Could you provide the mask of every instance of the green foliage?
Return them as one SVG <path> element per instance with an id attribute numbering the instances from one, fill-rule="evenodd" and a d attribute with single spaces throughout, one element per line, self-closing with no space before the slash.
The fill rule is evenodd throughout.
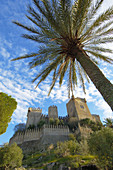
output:
<path id="1" fill-rule="evenodd" d="M 80 121 L 80 125 L 84 127 L 88 127 L 92 129 L 92 131 L 96 131 L 101 130 L 103 126 L 101 122 L 98 121 L 96 122 L 93 121 L 88 118 L 84 119 L 81 119 Z"/>
<path id="2" fill-rule="evenodd" d="M 76 168 L 87 165 L 95 164 L 95 161 L 96 157 L 91 155 L 69 155 L 62 157 L 63 156 L 59 157 L 58 156 L 55 152 L 57 150 L 51 150 L 48 155 L 48 150 L 47 152 L 38 154 L 36 153 L 32 155 L 27 157 L 26 160 L 23 161 L 24 165 L 28 165 L 28 167 L 30 167 L 31 169 L 31 167 L 39 169 L 47 169 L 47 166 L 53 163 L 54 164 L 52 168 L 54 170 L 59 169 L 60 165 L 62 164 L 67 167 Z"/>
<path id="3" fill-rule="evenodd" d="M 59 157 L 64 157 L 70 155 L 75 155 L 73 154 L 77 153 L 79 144 L 75 141 L 71 140 L 63 142 L 58 142 L 57 145 L 57 149 L 56 147 L 55 154 Z"/>
<path id="4" fill-rule="evenodd" d="M 111 168 L 112 170 L 113 166 L 113 130 L 110 128 L 103 128 L 102 130 L 95 132 L 91 135 L 88 141 L 89 149 L 92 155 L 93 154 L 94 154 L 98 156 L 98 164 L 101 168 L 105 169 L 103 168 Z"/>
<path id="5" fill-rule="evenodd" d="M 64 125 L 64 121 L 61 119 L 59 123 L 60 125 Z"/>
<path id="6" fill-rule="evenodd" d="M 42 126 L 46 123 L 45 122 L 44 120 L 40 120 L 38 124 L 37 125 L 37 126 L 39 129 L 43 127 Z"/>
<path id="7" fill-rule="evenodd" d="M 1 134 L 5 133 L 8 126 L 8 124 L 11 120 L 11 117 L 13 113 L 17 106 L 17 103 L 15 99 L 10 96 L 9 96 L 6 94 L 2 92 L 0 92 L 0 134 Z"/>
<path id="8" fill-rule="evenodd" d="M 49 119 L 49 124 L 52 125 L 58 126 L 59 125 L 63 125 L 63 122 L 61 121 L 57 118 L 55 118 L 55 120 L 52 118 Z"/>
<path id="9" fill-rule="evenodd" d="M 104 126 L 113 128 L 113 119 L 111 118 L 106 118 L 104 121 Z"/>
<path id="10" fill-rule="evenodd" d="M 23 157 L 22 150 L 21 151 L 20 146 L 19 148 L 15 142 L 14 144 L 13 144 L 10 146 L 5 146 L 1 148 L 0 149 L 0 167 L 2 168 L 6 168 L 10 169 L 14 168 L 19 167 L 22 165 L 22 161 Z"/>
<path id="11" fill-rule="evenodd" d="M 76 141 L 76 139 L 74 135 L 75 134 L 70 133 L 69 136 L 70 140 L 75 141 Z"/>
<path id="12" fill-rule="evenodd" d="M 32 125 L 28 125 L 30 126 L 26 129 L 35 129 L 36 127 L 34 124 Z"/>
<path id="13" fill-rule="evenodd" d="M 41 65 L 42 70 L 38 71 L 37 76 L 32 80 L 34 81 L 39 80 L 37 86 L 46 79 L 49 74 L 53 76 L 49 93 L 49 95 L 59 77 L 59 83 L 61 87 L 64 78 L 67 72 L 67 86 L 69 97 L 70 95 L 70 91 L 74 91 L 73 90 L 79 81 L 84 93 L 85 91 L 84 78 L 89 82 L 89 77 L 101 93 L 106 101 L 109 102 L 108 98 L 106 93 L 104 95 L 99 82 L 101 76 L 102 81 L 101 84 L 106 80 L 104 76 L 97 66 L 99 59 L 109 63 L 113 63 L 113 59 L 108 55 L 112 53 L 111 49 L 102 46 L 104 43 L 113 41 L 113 35 L 112 37 L 113 30 L 112 26 L 113 20 L 113 7 L 111 7 L 101 14 L 98 14 L 98 10 L 100 9 L 103 0 L 96 0 L 95 5 L 93 4 L 91 0 L 75 0 L 72 6 L 72 0 L 65 1 L 55 0 L 50 1 L 46 0 L 41 1 L 33 0 L 35 7 L 28 6 L 28 15 L 26 15 L 27 19 L 31 21 L 34 25 L 25 25 L 15 21 L 13 22 L 17 25 L 28 31 L 31 34 L 24 34 L 23 37 L 31 40 L 36 42 L 40 44 L 39 51 L 19 57 L 12 60 L 17 60 L 21 59 L 32 58 L 32 59 L 29 63 L 31 69 L 40 65 Z M 96 83 L 94 80 L 96 75 L 101 75 L 96 78 Z M 88 70 L 92 68 L 92 71 L 88 71 Z M 93 76 L 93 70 L 95 73 Z M 86 64 L 86 59 L 87 61 L 88 64 Z M 110 86 L 112 86 L 109 81 Z"/>
<path id="14" fill-rule="evenodd" d="M 64 164 L 68 167 L 75 168 L 80 168 L 80 170 L 82 166 L 90 165 L 94 165 L 95 163 L 96 157 L 91 155 L 84 156 L 80 155 L 68 155 L 68 156 L 60 158 L 58 161 L 59 164 Z"/>
<path id="15" fill-rule="evenodd" d="M 56 117 L 54 122 L 55 126 L 58 126 L 60 123 L 59 119 L 57 118 Z"/>
<path id="16" fill-rule="evenodd" d="M 14 131 L 15 133 L 19 131 L 24 131 L 25 129 L 25 123 L 19 123 L 21 124 L 17 124 L 14 128 Z"/>
<path id="17" fill-rule="evenodd" d="M 51 118 L 49 120 L 50 125 L 53 125 L 54 124 L 54 120 L 55 119 Z"/>
<path id="18" fill-rule="evenodd" d="M 70 118 L 68 123 L 69 129 L 73 132 L 77 129 L 78 125 L 78 121 L 77 118 L 73 117 L 71 118 Z"/>
<path id="19" fill-rule="evenodd" d="M 90 154 L 88 145 L 87 140 L 83 139 L 85 140 L 81 140 L 79 144 L 79 154 L 82 155 L 89 155 Z"/>

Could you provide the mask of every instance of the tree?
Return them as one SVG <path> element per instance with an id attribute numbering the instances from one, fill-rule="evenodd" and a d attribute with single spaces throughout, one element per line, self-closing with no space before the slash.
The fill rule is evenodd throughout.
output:
<path id="1" fill-rule="evenodd" d="M 76 140 L 68 140 L 70 141 L 58 142 L 57 143 L 57 148 L 55 150 L 55 154 L 59 157 L 64 157 L 69 155 L 73 155 L 77 153 L 78 153 L 79 147 L 79 145 Z"/>
<path id="2" fill-rule="evenodd" d="M 106 118 L 104 121 L 105 124 L 103 124 L 107 127 L 109 127 L 113 128 L 113 119 L 111 118 Z"/>
<path id="3" fill-rule="evenodd" d="M 94 154 L 98 156 L 98 165 L 102 168 L 111 168 L 112 170 L 113 166 L 113 130 L 110 128 L 103 128 L 102 130 L 95 132 L 91 135 L 88 141 L 89 149 L 91 154 Z"/>
<path id="4" fill-rule="evenodd" d="M 55 118 L 54 122 L 55 126 L 58 126 L 60 122 L 61 121 L 57 118 Z"/>
<path id="5" fill-rule="evenodd" d="M 71 117 L 69 120 L 68 125 L 70 129 L 70 130 L 74 132 L 78 127 L 78 119 L 75 117 Z"/>
<path id="6" fill-rule="evenodd" d="M 20 147 L 19 148 L 15 142 L 14 145 L 13 143 L 10 147 L 9 145 L 7 146 L 2 147 L 4 148 L 0 148 L 0 167 L 3 168 L 8 169 L 12 169 L 18 167 L 20 167 L 22 165 L 22 161 L 23 157 L 22 151 Z"/>
<path id="7" fill-rule="evenodd" d="M 113 86 L 110 81 L 106 78 L 98 66 L 100 60 L 109 63 L 113 63 L 113 59 L 109 56 L 113 51 L 108 47 L 103 47 L 103 44 L 108 43 L 113 41 L 113 36 L 112 34 L 113 30 L 112 26 L 113 20 L 113 6 L 111 7 L 101 14 L 97 15 L 100 8 L 104 0 L 96 0 L 95 5 L 92 2 L 92 0 L 75 0 L 73 4 L 71 0 L 50 0 L 52 1 L 45 0 L 41 1 L 37 0 L 33 0 L 35 7 L 28 5 L 28 15 L 26 15 L 27 19 L 34 23 L 31 25 L 25 25 L 15 21 L 13 22 L 17 25 L 33 34 L 24 34 L 23 37 L 34 41 L 40 44 L 39 51 L 19 57 L 12 60 L 16 60 L 28 58 L 33 58 L 29 63 L 31 68 L 41 65 L 42 70 L 38 72 L 37 76 L 33 80 L 33 82 L 38 79 L 39 81 L 36 87 L 43 81 L 44 81 L 49 74 L 53 74 L 53 77 L 49 93 L 49 95 L 59 77 L 59 84 L 61 85 L 65 76 L 67 76 L 67 86 L 70 97 L 70 90 L 73 94 L 73 90 L 77 84 L 79 79 L 85 93 L 84 77 L 89 83 L 89 78 L 101 94 L 113 111 Z"/>
<path id="8" fill-rule="evenodd" d="M 54 124 L 54 120 L 55 119 L 51 118 L 49 120 L 50 125 L 53 125 Z"/>
<path id="9" fill-rule="evenodd" d="M 44 120 L 40 120 L 38 124 L 37 125 L 37 126 L 39 129 L 43 127 L 42 126 L 46 123 L 45 122 Z"/>
<path id="10" fill-rule="evenodd" d="M 15 99 L 10 96 L 9 96 L 6 94 L 2 92 L 0 92 L 0 134 L 1 134 L 5 133 L 8 126 L 8 124 L 11 120 L 11 117 L 13 113 L 17 106 L 17 103 Z"/>
<path id="11" fill-rule="evenodd" d="M 102 129 L 103 125 L 101 122 L 97 121 L 96 122 L 91 120 L 88 118 L 84 119 L 81 119 L 79 122 L 81 126 L 91 128 L 92 131 L 97 131 Z"/>
<path id="12" fill-rule="evenodd" d="M 24 131 L 25 129 L 25 123 L 21 123 L 17 124 L 14 128 L 14 131 L 15 133 L 19 131 Z"/>

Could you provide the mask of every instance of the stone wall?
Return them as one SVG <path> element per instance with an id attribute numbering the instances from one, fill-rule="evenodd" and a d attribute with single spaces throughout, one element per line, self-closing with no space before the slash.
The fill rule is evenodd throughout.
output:
<path id="1" fill-rule="evenodd" d="M 44 125 L 43 133 L 45 136 L 48 135 L 52 136 L 53 134 L 55 136 L 60 135 L 65 136 L 63 135 L 68 135 L 69 134 L 69 130 L 68 126 L 64 126 L 58 125 L 60 126 L 48 125 Z"/>
<path id="2" fill-rule="evenodd" d="M 10 138 L 9 144 L 11 144 L 15 142 L 18 144 L 22 144 L 24 142 L 28 141 L 39 140 L 43 134 L 43 130 L 34 129 L 32 130 L 28 129 L 30 130 L 27 130 L 23 132 L 18 132 L 15 134 L 14 135 L 11 139 Z"/>
<path id="3" fill-rule="evenodd" d="M 56 126 L 48 125 L 44 125 L 42 129 L 40 130 L 36 129 L 32 130 L 27 130 L 24 132 L 17 132 L 10 140 L 9 144 L 11 144 L 15 142 L 22 148 L 24 152 L 28 152 L 29 150 L 29 152 L 34 150 L 38 150 L 44 148 L 46 144 L 47 145 L 51 144 L 54 143 L 52 144 L 57 144 L 58 141 L 63 141 L 68 140 L 69 132 L 69 128 L 66 126 Z"/>

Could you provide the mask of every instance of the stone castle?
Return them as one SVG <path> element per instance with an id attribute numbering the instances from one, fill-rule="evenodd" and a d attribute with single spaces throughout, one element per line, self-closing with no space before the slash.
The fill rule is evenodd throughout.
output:
<path id="1" fill-rule="evenodd" d="M 29 108 L 28 111 L 27 118 L 26 127 L 25 131 L 15 133 L 11 139 L 10 138 L 9 144 L 16 142 L 23 150 L 25 152 L 43 149 L 47 146 L 51 144 L 55 144 L 59 141 L 64 141 L 69 139 L 70 130 L 69 129 L 67 125 L 59 125 L 55 126 L 53 125 L 49 125 L 48 123 L 51 118 L 54 120 L 57 118 L 59 118 L 59 120 L 63 120 L 63 122 L 69 122 L 71 119 L 76 118 L 78 121 L 82 119 L 88 118 L 96 122 L 96 121 L 100 121 L 100 119 L 99 115 L 91 115 L 91 114 L 88 108 L 86 100 L 81 98 L 75 98 L 73 95 L 72 97 L 68 103 L 66 104 L 67 108 L 67 113 L 69 114 L 65 117 L 58 117 L 58 113 L 57 108 L 56 106 L 50 106 L 48 109 L 48 114 L 47 116 L 42 114 L 42 109 L 38 108 Z M 76 136 L 77 135 L 81 133 L 83 133 L 85 136 L 85 133 L 90 133 L 90 129 L 86 128 L 86 129 L 83 128 L 79 125 L 75 131 Z M 29 129 L 27 128 L 31 126 L 32 125 L 38 126 L 36 125 L 42 120 L 43 120 L 46 122 L 43 126 L 42 128 Z"/>

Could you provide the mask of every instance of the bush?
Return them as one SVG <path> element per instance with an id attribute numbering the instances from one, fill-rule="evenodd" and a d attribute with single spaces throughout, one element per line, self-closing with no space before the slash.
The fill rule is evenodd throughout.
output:
<path id="1" fill-rule="evenodd" d="M 64 157 L 70 155 L 75 155 L 73 154 L 77 153 L 79 146 L 79 145 L 76 141 L 70 140 L 68 141 L 62 142 L 58 142 L 57 144 L 57 148 L 55 149 L 55 153 L 57 157 Z"/>
<path id="2" fill-rule="evenodd" d="M 19 148 L 15 142 L 14 145 L 13 143 L 10 147 L 9 145 L 5 146 L 2 148 L 0 148 L 0 167 L 3 168 L 11 169 L 13 168 L 20 167 L 22 165 L 22 161 L 23 157 L 22 151 L 20 147 Z"/>
<path id="3" fill-rule="evenodd" d="M 101 168 L 101 169 L 104 168 L 113 168 L 113 130 L 110 128 L 104 128 L 101 130 L 93 133 L 88 140 L 88 142 L 90 153 L 98 156 L 97 162 L 98 164 Z"/>
<path id="4" fill-rule="evenodd" d="M 30 126 L 26 129 L 35 129 L 37 127 L 34 125 L 28 125 Z"/>
<path id="5" fill-rule="evenodd" d="M 46 123 L 45 122 L 44 120 L 40 120 L 38 124 L 37 125 L 37 126 L 39 129 L 43 127 L 42 126 Z"/>
<path id="6" fill-rule="evenodd" d="M 19 131 L 24 131 L 25 129 L 25 123 L 19 123 L 21 124 L 17 124 L 14 128 L 14 131 L 15 133 Z"/>
<path id="7" fill-rule="evenodd" d="M 103 126 L 101 122 L 98 121 L 96 122 L 93 121 L 88 118 L 84 119 L 81 119 L 80 121 L 80 125 L 84 127 L 87 127 L 92 129 L 92 131 L 96 131 L 101 130 Z"/>

